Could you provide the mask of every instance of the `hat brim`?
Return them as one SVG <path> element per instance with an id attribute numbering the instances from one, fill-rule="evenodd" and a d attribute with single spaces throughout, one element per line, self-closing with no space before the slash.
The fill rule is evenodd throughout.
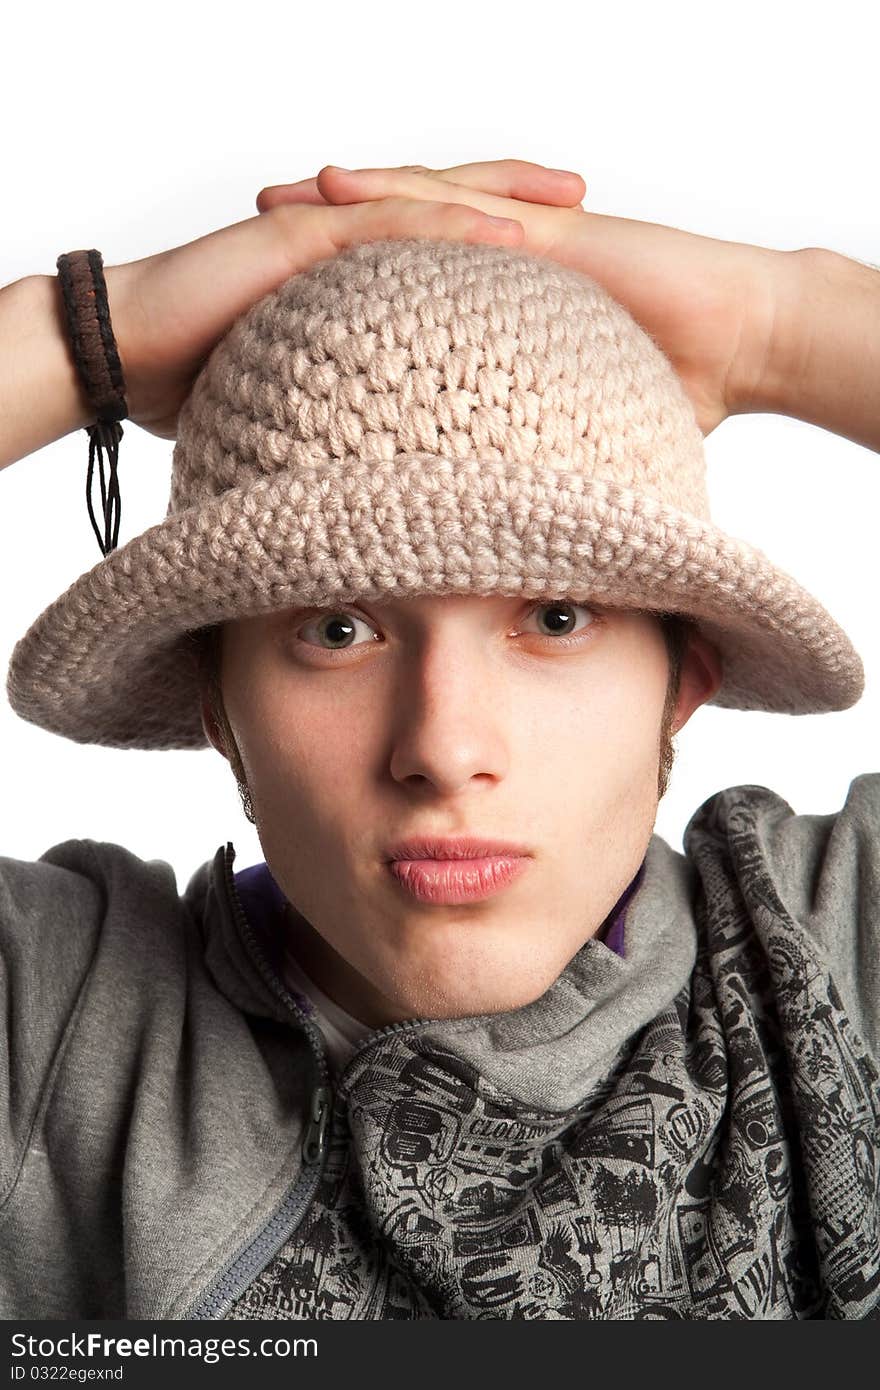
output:
<path id="1" fill-rule="evenodd" d="M 198 663 L 187 633 L 211 623 L 287 607 L 447 593 L 567 597 L 650 611 L 676 611 L 690 615 L 723 657 L 723 683 L 709 704 L 800 715 L 847 709 L 864 693 L 864 666 L 847 636 L 821 604 L 759 551 L 702 519 L 643 494 L 556 466 L 408 454 L 372 464 L 367 481 L 342 458 L 323 462 L 309 471 L 276 473 L 170 516 L 105 557 L 40 614 L 13 650 L 7 677 L 9 703 L 21 718 L 76 742 L 139 749 L 193 749 L 208 746 L 201 721 Z"/>

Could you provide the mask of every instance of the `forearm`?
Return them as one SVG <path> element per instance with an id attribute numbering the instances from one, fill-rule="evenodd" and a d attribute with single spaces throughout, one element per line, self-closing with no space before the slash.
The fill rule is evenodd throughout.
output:
<path id="1" fill-rule="evenodd" d="M 793 272 L 781 297 L 773 343 L 762 382 L 747 408 L 793 416 L 880 452 L 880 271 L 829 250 L 809 248 L 794 254 Z"/>
<path id="2" fill-rule="evenodd" d="M 82 393 L 66 336 L 57 278 L 47 275 L 31 275 L 0 288 L 0 469 L 76 429 L 84 427 L 96 417 Z"/>

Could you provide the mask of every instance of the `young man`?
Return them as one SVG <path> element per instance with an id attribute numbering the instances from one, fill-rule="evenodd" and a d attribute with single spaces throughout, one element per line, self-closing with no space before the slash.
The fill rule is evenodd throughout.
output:
<path id="1" fill-rule="evenodd" d="M 387 1318 L 866 1317 L 879 1305 L 876 948 L 880 775 L 857 777 L 837 817 L 798 816 L 766 787 L 730 787 L 695 812 L 680 856 L 652 833 L 671 736 L 703 702 L 786 711 L 845 708 L 862 693 L 860 659 L 828 613 L 760 554 L 720 533 L 708 517 L 699 413 L 655 341 L 587 274 L 508 247 L 415 238 L 369 240 L 283 283 L 235 322 L 183 401 L 167 521 L 108 557 L 40 617 L 12 655 L 8 692 L 20 715 L 81 741 L 160 748 L 213 744 L 231 760 L 267 862 L 235 877 L 231 844 L 198 870 L 180 900 L 168 866 L 86 840 L 53 847 L 36 865 L 2 860 L 0 917 L 14 1020 L 2 1265 L 6 1316 Z M 780 264 L 780 310 L 809 282 L 845 342 L 876 324 L 876 283 L 822 257 Z M 676 670 L 664 614 L 690 615 Z M 704 391 L 700 411 L 717 424 L 720 404 Z M 878 428 L 854 410 L 851 430 Z M 811 385 L 812 351 L 796 384 Z"/>

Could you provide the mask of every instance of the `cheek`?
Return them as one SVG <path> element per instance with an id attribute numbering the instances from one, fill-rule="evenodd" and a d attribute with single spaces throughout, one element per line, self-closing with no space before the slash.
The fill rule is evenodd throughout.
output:
<path id="1" fill-rule="evenodd" d="M 656 816 L 658 771 L 660 754 L 659 736 L 665 687 L 657 690 L 648 682 L 645 687 L 629 684 L 598 688 L 595 697 L 580 697 L 557 715 L 554 738 L 543 737 L 549 753 L 545 760 L 531 761 L 536 776 L 543 779 L 558 814 L 588 833 L 605 826 L 616 844 L 635 833 L 637 840 Z"/>
<path id="2" fill-rule="evenodd" d="M 593 767 L 606 770 L 611 777 L 622 776 L 656 754 L 665 692 L 653 679 L 638 683 L 608 680 L 592 692 L 578 692 L 566 709 L 558 712 L 562 716 L 555 721 L 557 728 L 566 730 L 565 744 L 575 758 L 580 749 Z"/>
<path id="3" fill-rule="evenodd" d="M 248 781 L 256 797 L 264 802 L 280 806 L 307 806 L 312 812 L 325 805 L 336 809 L 337 817 L 345 802 L 339 790 L 352 788 L 364 766 L 363 751 L 368 732 L 360 728 L 347 711 L 335 709 L 327 700 L 285 692 L 284 696 L 253 686 L 239 744 Z"/>

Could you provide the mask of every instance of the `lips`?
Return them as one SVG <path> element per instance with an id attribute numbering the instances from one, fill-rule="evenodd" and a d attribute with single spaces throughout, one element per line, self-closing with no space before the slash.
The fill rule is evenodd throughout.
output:
<path id="1" fill-rule="evenodd" d="M 391 873 L 400 885 L 420 902 L 440 904 L 457 904 L 484 898 L 501 890 L 522 873 L 530 861 L 528 857 L 519 856 L 512 858 L 471 858 L 454 861 L 430 859 L 426 860 L 393 861 L 389 866 Z"/>
<path id="2" fill-rule="evenodd" d="M 468 859 L 514 858 L 531 855 L 531 851 L 525 846 L 507 841 L 459 837 L 443 838 L 436 836 L 402 842 L 390 848 L 387 853 L 387 861 L 392 862 L 414 860 L 437 860 L 450 861 Z"/>

